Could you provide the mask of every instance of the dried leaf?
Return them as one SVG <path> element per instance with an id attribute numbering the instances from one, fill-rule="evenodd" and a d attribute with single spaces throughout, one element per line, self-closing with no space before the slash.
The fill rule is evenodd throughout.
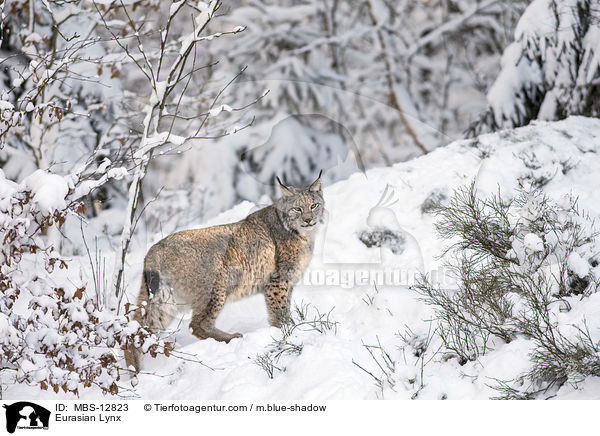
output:
<path id="1" fill-rule="evenodd" d="M 84 290 L 86 288 L 82 287 L 80 288 L 79 288 L 74 292 L 73 297 L 74 298 L 82 299 Z"/>

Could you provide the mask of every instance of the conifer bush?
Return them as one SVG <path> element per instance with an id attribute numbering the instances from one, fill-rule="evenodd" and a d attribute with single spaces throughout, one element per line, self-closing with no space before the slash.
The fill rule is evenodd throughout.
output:
<path id="1" fill-rule="evenodd" d="M 451 242 L 444 253 L 455 286 L 447 289 L 423 276 L 415 286 L 426 302 L 435 308 L 440 335 L 447 350 L 455 354 L 461 364 L 474 360 L 501 344 L 523 337 L 532 341 L 530 370 L 519 377 L 517 389 L 509 383 L 501 383 L 496 387 L 505 398 L 527 398 L 552 386 L 559 386 L 568 381 L 575 383 L 590 375 L 600 376 L 600 335 L 590 330 L 584 320 L 574 325 L 559 324 L 557 314 L 571 310 L 570 301 L 582 299 L 597 291 L 599 285 L 596 255 L 598 251 L 597 233 L 592 219 L 577 206 L 577 198 L 569 196 L 556 200 L 551 199 L 538 188 L 522 188 L 514 198 L 506 199 L 500 192 L 487 198 L 480 198 L 473 184 L 456 191 L 448 204 L 436 206 L 435 213 L 439 219 L 436 225 L 437 235 Z"/>

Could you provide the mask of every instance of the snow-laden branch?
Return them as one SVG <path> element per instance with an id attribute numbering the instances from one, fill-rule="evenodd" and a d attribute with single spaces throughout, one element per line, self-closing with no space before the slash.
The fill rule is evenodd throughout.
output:
<path id="1" fill-rule="evenodd" d="M 118 310 L 123 293 L 123 275 L 126 264 L 126 259 L 137 221 L 136 216 L 139 212 L 142 184 L 153 158 L 157 155 L 156 150 L 170 143 L 171 149 L 182 146 L 187 140 L 198 137 L 208 118 L 218 116 L 217 110 L 213 108 L 223 91 L 218 93 L 203 118 L 198 129 L 193 133 L 175 133 L 176 128 L 175 121 L 178 117 L 181 103 L 192 78 L 192 72 L 197 69 L 196 45 L 227 34 L 234 34 L 242 31 L 244 27 L 238 26 L 231 31 L 204 35 L 208 25 L 220 5 L 220 0 L 213 0 L 208 3 L 199 2 L 192 7 L 196 14 L 193 20 L 193 31 L 172 41 L 168 39 L 175 19 L 185 5 L 192 6 L 185 0 L 172 3 L 165 28 L 160 34 L 159 48 L 149 55 L 138 38 L 137 50 L 140 52 L 135 56 L 126 46 L 118 42 L 125 52 L 147 79 L 151 89 L 147 104 L 144 109 L 143 125 L 139 141 L 132 149 L 131 156 L 134 170 L 128 192 L 128 201 L 125 220 L 120 238 L 119 253 L 115 258 L 113 278 L 114 290 L 112 306 Z M 172 101 L 176 102 L 173 111 L 167 113 L 166 109 Z M 218 112 L 233 110 L 230 106 L 222 105 Z M 132 18 L 127 15 L 129 20 L 133 22 Z"/>
<path id="2" fill-rule="evenodd" d="M 466 11 L 460 15 L 444 23 L 423 37 L 411 44 L 406 53 L 409 58 L 413 56 L 424 47 L 433 43 L 441 44 L 444 40 L 443 35 L 450 32 L 456 32 L 468 21 L 479 13 L 485 10 L 499 1 L 500 0 L 488 0 L 472 6 Z"/>
<path id="3" fill-rule="evenodd" d="M 377 33 L 385 61 L 386 73 L 390 97 L 390 102 L 393 108 L 397 110 L 398 114 L 408 133 L 417 147 L 421 150 L 423 154 L 427 154 L 428 150 L 423 141 L 423 135 L 419 133 L 413 125 L 412 117 L 408 113 L 407 106 L 414 108 L 414 104 L 412 104 L 408 91 L 395 80 L 394 72 L 396 71 L 394 58 L 391 54 L 387 35 L 380 30 Z M 373 0 L 368 0 L 368 9 L 374 25 L 380 28 L 379 16 L 375 11 L 376 7 L 373 3 Z M 421 123 L 418 119 L 416 123 Z M 416 115 L 416 111 L 412 112 Z"/>

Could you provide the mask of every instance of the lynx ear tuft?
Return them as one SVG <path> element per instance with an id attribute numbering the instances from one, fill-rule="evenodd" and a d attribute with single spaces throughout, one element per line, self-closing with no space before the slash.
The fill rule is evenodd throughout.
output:
<path id="1" fill-rule="evenodd" d="M 322 190 L 322 186 L 321 177 L 323 171 L 321 170 L 317 179 L 313 182 L 309 188 L 309 191 L 313 191 L 313 192 Z"/>
<path id="2" fill-rule="evenodd" d="M 294 195 L 294 193 L 293 188 L 288 187 L 284 185 L 281 181 L 277 175 L 276 178 L 276 179 L 280 186 L 280 187 L 283 197 L 286 197 Z"/>

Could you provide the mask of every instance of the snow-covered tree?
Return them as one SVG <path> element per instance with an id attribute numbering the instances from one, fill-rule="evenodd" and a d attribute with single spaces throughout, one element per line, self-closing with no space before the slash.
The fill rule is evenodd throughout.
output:
<path id="1" fill-rule="evenodd" d="M 220 0 L 213 0 L 207 3 L 182 0 L 171 4 L 167 13 L 159 14 L 157 20 L 150 20 L 148 16 L 153 10 L 145 8 L 136 16 L 135 6 L 122 5 L 115 11 L 104 12 L 97 7 L 101 21 L 111 38 L 110 42 L 114 50 L 112 56 L 104 57 L 104 62 L 115 62 L 128 65 L 127 71 L 132 73 L 129 85 L 125 85 L 128 98 L 136 103 L 127 112 L 128 122 L 121 127 L 122 134 L 129 132 L 129 163 L 133 168 L 132 177 L 129 181 L 124 223 L 119 242 L 119 254 L 115 257 L 114 280 L 114 306 L 119 307 L 123 292 L 123 276 L 130 244 L 144 204 L 142 193 L 143 183 L 151 164 L 156 157 L 178 151 L 189 140 L 212 139 L 229 135 L 247 127 L 252 121 L 234 125 L 231 119 L 223 124 L 215 120 L 219 115 L 235 112 L 241 109 L 222 102 L 223 92 L 241 71 L 231 75 L 224 84 L 208 90 L 202 85 L 203 77 L 199 71 L 215 66 L 204 57 L 199 46 L 224 35 L 240 33 L 244 27 L 236 26 L 207 35 L 207 27 L 221 6 Z M 120 32 L 116 32 L 114 17 L 120 15 L 123 19 Z"/>
<path id="2" fill-rule="evenodd" d="M 2 80 L 6 86 L 0 97 L 0 229 L 2 234 L 0 284 L 0 322 L 3 333 L 1 360 L 5 379 L 75 392 L 94 384 L 114 394 L 120 377 L 118 350 L 133 345 L 151 354 L 169 353 L 170 347 L 127 316 L 131 306 L 119 303 L 123 293 L 123 274 L 131 240 L 145 202 L 140 190 L 148 168 L 154 157 L 176 151 L 186 140 L 226 135 L 243 128 L 245 124 L 219 123 L 217 117 L 239 110 L 220 101 L 226 86 L 213 82 L 214 88 L 200 86 L 202 69 L 214 67 L 196 46 L 219 36 L 241 32 L 240 27 L 209 35 L 204 30 L 221 3 L 217 0 L 207 3 L 184 0 L 167 4 L 153 0 L 127 2 L 63 1 L 11 1 L 2 3 Z M 124 214 L 118 213 L 123 225 L 104 235 L 110 245 L 118 242 L 113 282 L 107 277 L 112 271 L 97 266 L 106 260 L 96 251 L 96 267 L 85 269 L 80 259 L 64 257 L 64 251 L 75 257 L 86 252 L 92 265 L 92 258 L 85 238 L 98 238 L 98 230 L 88 228 L 85 203 L 93 192 L 114 182 Z"/>
<path id="3" fill-rule="evenodd" d="M 51 388 L 57 393 L 59 389 L 77 394 L 83 389 L 94 385 L 106 392 L 118 394 L 123 367 L 118 364 L 118 350 L 134 345 L 155 356 L 159 353 L 169 354 L 172 345 L 159 340 L 136 322 L 129 321 L 125 315 L 117 316 L 105 310 L 93 289 L 89 289 L 76 268 L 77 264 L 60 254 L 43 235 L 50 226 L 62 227 L 68 215 L 80 215 L 86 210 L 78 199 L 92 188 L 105 182 L 108 177 L 121 177 L 123 172 L 111 171 L 85 183 L 73 176 L 64 177 L 38 169 L 18 184 L 7 179 L 0 168 L 0 233 L 2 240 L 0 247 L 0 358 L 3 384 L 26 383 L 46 389 Z"/>
<path id="4" fill-rule="evenodd" d="M 98 168 L 107 157 L 114 157 L 111 148 L 118 148 L 120 144 L 108 144 L 106 134 L 116 117 L 114 97 L 120 88 L 114 79 L 120 74 L 117 70 L 103 69 L 102 59 L 106 51 L 94 30 L 98 27 L 95 12 L 87 2 L 79 1 L 62 2 L 54 1 L 45 2 L 13 0 L 2 3 L 1 45 L 3 69 L 0 74 L 5 86 L 0 96 L 2 109 L 0 124 L 0 156 L 6 176 L 14 180 L 21 180 L 36 169 L 43 169 L 66 175 L 83 165 L 91 171 Z"/>
<path id="5" fill-rule="evenodd" d="M 268 129 L 269 137 L 264 143 L 254 147 L 244 146 L 240 148 L 240 162 L 236 169 L 236 191 L 242 198 L 256 200 L 265 193 L 272 197 L 279 195 L 279 188 L 275 183 L 276 176 L 293 186 L 308 186 L 317 176 L 322 169 L 325 173 L 323 179 L 329 181 L 344 179 L 356 171 L 364 169 L 359 151 L 350 134 L 344 131 L 344 127 L 320 115 L 290 116 L 278 121 Z"/>
<path id="6" fill-rule="evenodd" d="M 502 69 L 487 95 L 489 108 L 471 130 L 472 135 L 485 131 L 522 126 L 534 119 L 549 120 L 563 119 L 570 115 L 600 116 L 600 2 L 596 0 L 535 0 L 527 8 L 516 27 L 514 41 L 505 49 L 502 59 Z"/>
<path id="7" fill-rule="evenodd" d="M 272 194 L 274 176 L 286 170 L 291 183 L 304 183 L 324 168 L 326 184 L 347 176 L 347 171 L 338 170 L 338 153 L 328 153 L 335 135 L 343 147 L 344 163 L 352 162 L 354 172 L 364 167 L 387 165 L 425 153 L 459 136 L 485 106 L 484 91 L 494 75 L 500 55 L 525 4 L 520 1 L 382 1 L 306 0 L 301 2 L 264 0 L 254 1 L 239 0 L 223 5 L 223 16 L 209 24 L 211 31 L 218 32 L 240 25 L 246 29 L 235 38 L 219 39 L 206 46 L 210 56 L 218 64 L 207 72 L 210 79 L 220 81 L 244 69 L 244 73 L 229 89 L 234 101 L 245 103 L 269 92 L 247 111 L 255 117 L 251 130 L 218 141 L 224 153 L 212 170 L 236 188 L 234 192 L 215 192 L 201 162 L 198 167 L 188 167 L 185 159 L 172 158 L 167 165 L 156 165 L 157 175 L 173 165 L 186 174 L 164 182 L 175 191 L 194 191 L 199 184 L 206 187 L 192 215 L 197 217 L 221 208 L 225 198 L 258 201 L 263 194 Z M 161 187 L 157 177 L 150 177 L 153 185 L 147 192 L 157 192 Z M 307 153 L 315 148 L 322 149 L 318 158 Z M 258 158 L 267 149 L 270 159 Z"/>
<path id="8" fill-rule="evenodd" d="M 395 2 L 379 0 L 344 1 L 337 0 L 290 2 L 259 1 L 239 1 L 223 19 L 245 26 L 246 31 L 228 45 L 217 42 L 209 48 L 232 72 L 247 65 L 247 70 L 233 91 L 239 96 L 252 96 L 264 88 L 270 91 L 252 110 L 259 122 L 282 115 L 320 114 L 342 125 L 353 137 L 367 166 L 388 164 L 427 152 L 461 133 L 471 121 L 477 108 L 483 108 L 482 85 L 490 78 L 502 48 L 523 6 L 523 2 L 491 1 L 407 1 Z"/>
<path id="9" fill-rule="evenodd" d="M 524 7 L 525 1 L 457 1 L 440 0 L 425 2 L 410 0 L 399 2 L 376 0 L 307 0 L 300 2 L 248 1 L 238 0 L 222 4 L 220 19 L 209 22 L 209 32 L 217 33 L 243 26 L 245 30 L 234 38 L 218 38 L 203 46 L 202 54 L 212 66 L 202 71 L 205 84 L 221 83 L 244 71 L 228 89 L 231 100 L 244 105 L 259 98 L 246 112 L 255 118 L 251 129 L 216 141 L 217 146 L 187 142 L 193 150 L 181 157 L 174 156 L 154 161 L 144 183 L 144 194 L 151 198 L 158 192 L 178 201 L 169 221 L 158 224 L 168 208 L 159 199 L 147 208 L 152 228 L 170 229 L 173 222 L 184 224 L 215 214 L 243 199 L 260 201 L 262 195 L 274 193 L 273 180 L 284 168 L 289 170 L 290 183 L 302 183 L 313 178 L 323 167 L 325 184 L 345 178 L 350 170 L 339 168 L 338 153 L 328 153 L 334 136 L 344 146 L 342 164 L 352 163 L 352 172 L 367 167 L 392 164 L 427 152 L 459 136 L 485 107 L 484 92 L 495 75 L 500 56 Z M 324 151 L 317 157 L 307 155 L 311 142 Z M 257 159 L 257 155 L 268 149 L 271 159 Z M 204 163 L 203 153 L 209 153 L 213 164 Z M 200 98 L 185 101 L 191 106 Z M 290 162 L 299 162 L 298 167 L 289 166 Z M 279 142 L 269 140 L 277 135 Z"/>

